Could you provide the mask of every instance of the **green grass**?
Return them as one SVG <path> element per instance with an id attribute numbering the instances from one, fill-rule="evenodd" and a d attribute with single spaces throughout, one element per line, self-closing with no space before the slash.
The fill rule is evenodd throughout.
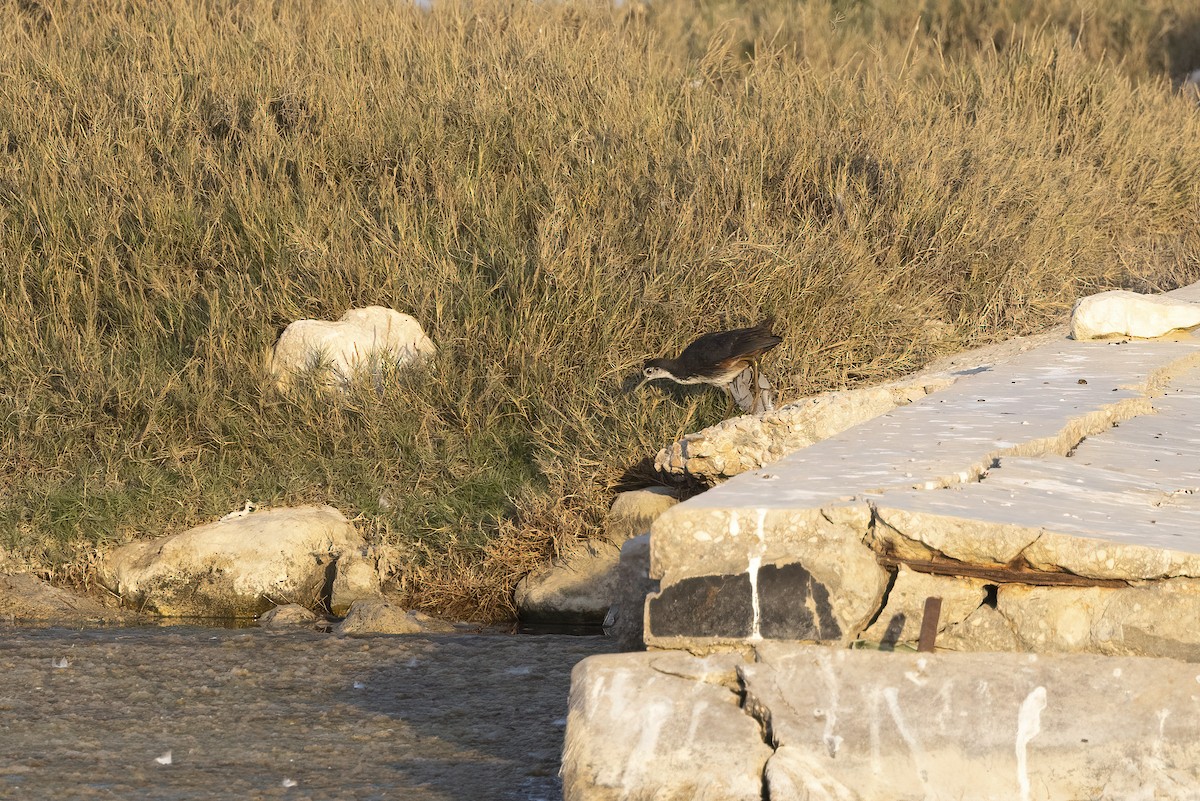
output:
<path id="1" fill-rule="evenodd" d="M 481 620 L 509 615 L 514 580 L 574 538 L 595 534 L 620 474 L 667 442 L 721 418 L 720 395 L 655 389 L 626 397 L 619 384 L 643 359 L 680 347 L 698 332 L 774 314 L 786 338 L 765 366 L 786 399 L 898 375 L 938 355 L 1061 322 L 1076 297 L 1108 287 L 1161 290 L 1200 279 L 1200 115 L 1170 80 L 1200 65 L 1200 15 L 1188 1 L 1106 2 L 1085 13 L 1070 2 L 663 2 L 614 8 L 578 3 L 439 2 L 429 13 L 384 0 L 62 4 L 0 1 L 0 459 L 0 548 L 64 580 L 84 578 L 96 549 L 205 522 L 251 500 L 264 505 L 331 503 L 400 555 L 395 577 L 416 607 Z M 270 392 L 265 356 L 286 324 L 374 303 L 415 315 L 440 349 L 433 364 L 340 399 Z"/>

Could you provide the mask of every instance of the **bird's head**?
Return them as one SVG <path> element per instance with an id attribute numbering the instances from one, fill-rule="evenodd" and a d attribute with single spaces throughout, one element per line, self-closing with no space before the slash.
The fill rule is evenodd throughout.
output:
<path id="1" fill-rule="evenodd" d="M 672 373 L 663 366 L 664 359 L 650 359 L 645 362 L 642 371 L 642 380 L 634 387 L 634 391 L 640 388 L 650 381 L 665 378 L 672 378 Z"/>

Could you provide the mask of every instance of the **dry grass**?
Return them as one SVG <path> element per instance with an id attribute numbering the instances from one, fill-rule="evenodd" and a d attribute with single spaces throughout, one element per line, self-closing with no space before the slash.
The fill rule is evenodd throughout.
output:
<path id="1" fill-rule="evenodd" d="M 430 13 L 389 1 L 68 2 L 0 0 L 0 414 L 0 546 L 48 571 L 71 577 L 99 546 L 203 523 L 252 499 L 264 505 L 331 502 L 405 557 L 399 578 L 417 606 L 459 617 L 504 617 L 515 578 L 571 539 L 596 531 L 620 473 L 667 441 L 718 419 L 725 402 L 713 393 L 656 390 L 625 397 L 619 382 L 642 359 L 681 345 L 701 330 L 775 314 L 787 339 L 766 365 L 787 397 L 898 375 L 946 352 L 1060 322 L 1076 296 L 1105 287 L 1161 289 L 1200 279 L 1200 117 L 1169 79 L 1200 65 L 1200 20 L 1190 1 L 1108 2 L 1090 13 L 1061 0 L 751 3 L 665 1 L 612 9 L 578 3 L 438 2 Z M 441 349 L 435 366 L 341 400 L 271 395 L 262 358 L 287 322 L 370 304 L 388 305 L 421 319 Z"/>

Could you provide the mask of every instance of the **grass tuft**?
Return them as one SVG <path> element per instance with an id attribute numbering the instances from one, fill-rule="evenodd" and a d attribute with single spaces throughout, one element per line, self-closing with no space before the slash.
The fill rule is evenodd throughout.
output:
<path id="1" fill-rule="evenodd" d="M 897 376 L 945 353 L 1060 323 L 1077 297 L 1105 288 L 1168 289 L 1200 278 L 1200 116 L 1173 81 L 1200 65 L 1200 14 L 1185 0 L 1107 0 L 1082 13 L 1074 0 L 693 3 L 437 2 L 430 11 L 383 0 L 251 2 L 226 0 L 72 4 L 21 0 L 0 7 L 0 416 L 0 547 L 56 576 L 84 576 L 97 549 L 206 522 L 244 504 L 329 503 L 358 518 L 372 540 L 401 554 L 395 578 L 417 608 L 486 620 L 510 615 L 514 581 L 576 538 L 595 535 L 621 476 L 663 444 L 721 417 L 720 394 L 657 387 L 626 396 L 620 383 L 646 357 L 675 351 L 699 333 L 774 315 L 786 339 L 764 366 L 786 398 Z M 434 364 L 339 397 L 274 394 L 263 358 L 287 323 L 375 303 L 415 315 L 440 349 Z"/>

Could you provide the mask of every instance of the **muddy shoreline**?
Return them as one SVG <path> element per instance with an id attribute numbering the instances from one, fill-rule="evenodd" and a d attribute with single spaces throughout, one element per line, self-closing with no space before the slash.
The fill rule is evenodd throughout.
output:
<path id="1" fill-rule="evenodd" d="M 616 650 L 613 641 L 595 636 L 468 634 L 339 637 L 314 631 L 175 627 L 34 628 L 2 625 L 0 637 L 0 799 L 68 798 L 177 799 L 511 799 L 555 801 L 561 797 L 558 769 L 572 666 L 588 655 Z"/>

